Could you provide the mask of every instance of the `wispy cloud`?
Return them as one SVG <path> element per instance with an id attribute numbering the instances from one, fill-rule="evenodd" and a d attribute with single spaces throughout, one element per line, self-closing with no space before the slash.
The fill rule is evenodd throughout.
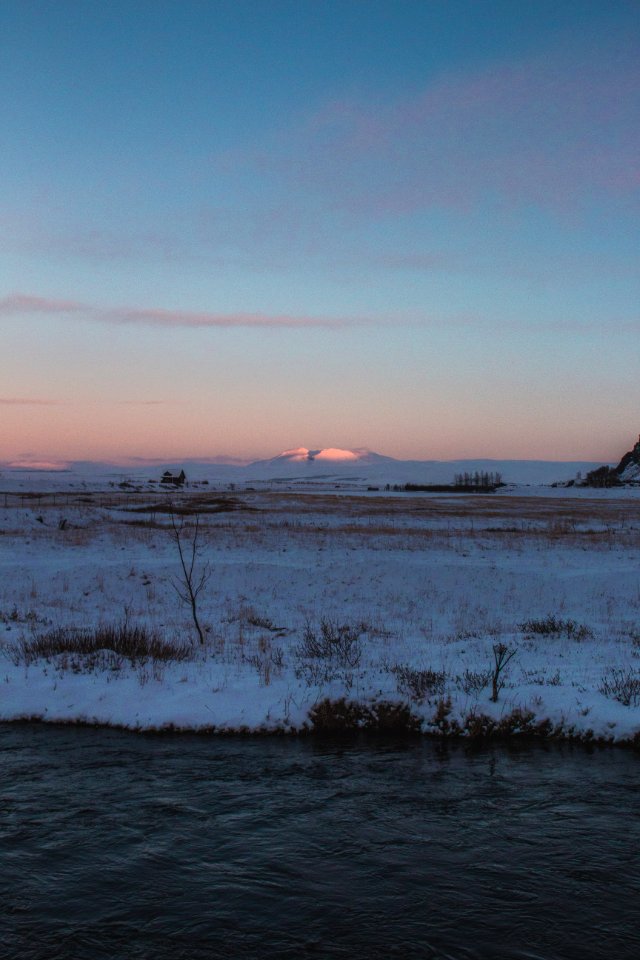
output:
<path id="1" fill-rule="evenodd" d="M 488 315 L 468 313 L 433 314 L 415 310 L 358 317 L 328 318 L 309 316 L 252 314 L 217 314 L 155 309 L 102 308 L 70 300 L 49 299 L 32 295 L 15 294 L 0 300 L 0 316 L 43 316 L 57 318 L 73 317 L 90 322 L 169 329 L 174 328 L 206 329 L 211 328 L 322 328 L 335 329 L 366 326 L 461 330 L 484 329 L 503 334 L 521 332 L 532 334 L 545 329 L 563 330 L 586 334 L 628 334 L 640 329 L 638 317 L 606 317 L 597 322 L 577 316 L 563 317 L 534 324 L 529 320 L 502 314 Z M 41 399 L 0 398 L 0 404 L 28 404 L 51 405 L 65 401 Z M 123 399 L 115 402 L 122 405 L 156 406 L 170 401 L 155 398 L 147 400 Z M 420 267 L 420 258 L 399 258 L 398 265 Z"/>
<path id="2" fill-rule="evenodd" d="M 11 316 L 19 314 L 50 314 L 54 313 L 61 314 L 78 313 L 88 309 L 82 304 L 74 301 L 45 298 L 33 295 L 16 293 L 0 299 L 0 316 Z"/>
<path id="3" fill-rule="evenodd" d="M 54 399 L 30 398 L 0 397 L 0 406 L 49 406 L 58 405 L 62 402 Z"/>
<path id="4" fill-rule="evenodd" d="M 0 300 L 0 316 L 45 315 L 53 317 L 77 316 L 90 321 L 119 325 L 146 326 L 161 328 L 300 328 L 319 328 L 336 329 L 363 325 L 373 322 L 369 317 L 325 317 L 309 315 L 282 314 L 197 312 L 156 308 L 131 308 L 127 307 L 107 308 L 71 300 L 50 299 L 33 295 L 13 294 Z"/>
<path id="5" fill-rule="evenodd" d="M 629 44 L 604 42 L 596 49 L 573 54 L 558 49 L 536 58 L 442 76 L 409 96 L 390 102 L 349 99 L 332 101 L 247 164 L 273 177 L 284 179 L 293 192 L 315 193 L 351 217 L 409 214 L 432 207 L 455 208 L 462 214 L 480 205 L 500 203 L 510 206 L 532 205 L 562 214 L 589 204 L 636 197 L 640 179 L 640 62 Z"/>
<path id="6" fill-rule="evenodd" d="M 143 325 L 157 327 L 221 328 L 240 327 L 267 328 L 272 327 L 306 328 L 313 327 L 336 328 L 358 325 L 367 322 L 362 318 L 349 317 L 335 318 L 281 314 L 239 313 L 223 313 L 193 312 L 159 309 L 117 309 L 96 311 L 96 319 L 117 324 Z"/>

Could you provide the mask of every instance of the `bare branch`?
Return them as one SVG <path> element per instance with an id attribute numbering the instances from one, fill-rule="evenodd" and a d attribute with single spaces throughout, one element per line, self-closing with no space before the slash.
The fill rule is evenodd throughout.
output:
<path id="1" fill-rule="evenodd" d="M 502 673 L 517 651 L 514 649 L 509 649 L 504 643 L 500 642 L 493 645 L 494 664 L 492 672 L 492 694 L 491 698 L 492 702 L 497 702 L 499 693 L 504 685 L 504 679 L 500 678 Z"/>
<path id="2" fill-rule="evenodd" d="M 210 578 L 211 574 L 210 566 L 207 562 L 199 576 L 195 577 L 196 565 L 199 555 L 200 519 L 196 513 L 189 560 L 185 559 L 184 538 L 185 520 L 181 519 L 180 523 L 176 522 L 175 512 L 170 504 L 169 514 L 171 526 L 171 536 L 177 546 L 182 573 L 181 578 L 172 580 L 172 585 L 180 599 L 191 608 L 192 618 L 201 644 L 205 644 L 205 637 L 199 621 L 197 609 L 197 600 L 200 593 Z"/>

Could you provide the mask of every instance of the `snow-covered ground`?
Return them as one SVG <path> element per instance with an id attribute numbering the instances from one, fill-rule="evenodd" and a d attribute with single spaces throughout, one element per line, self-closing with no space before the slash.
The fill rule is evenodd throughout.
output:
<path id="1" fill-rule="evenodd" d="M 549 720 L 556 732 L 618 741 L 632 739 L 640 730 L 640 499 L 636 491 L 512 490 L 492 496 L 443 496 L 253 491 L 220 494 L 203 488 L 173 493 L 175 505 L 188 508 L 183 533 L 188 541 L 196 512 L 201 516 L 196 576 L 209 565 L 211 575 L 199 598 L 199 614 L 208 640 L 199 646 L 189 607 L 179 599 L 171 581 L 180 577 L 178 552 L 160 494 L 104 488 L 94 491 L 58 485 L 55 493 L 27 497 L 24 489 L 0 493 L 0 720 L 27 717 L 124 725 L 131 728 L 302 729 L 315 705 L 326 699 L 406 702 L 428 732 L 455 722 L 476 729 L 485 715 L 498 721 L 517 710 L 530 712 L 529 725 Z M 125 622 L 146 625 L 170 642 L 193 644 L 188 660 L 135 662 L 109 654 L 88 660 L 78 655 L 58 655 L 26 663 L 20 647 L 58 627 L 84 628 Z M 498 679 L 504 683 L 493 703 L 490 676 L 499 644 L 514 654 Z"/>

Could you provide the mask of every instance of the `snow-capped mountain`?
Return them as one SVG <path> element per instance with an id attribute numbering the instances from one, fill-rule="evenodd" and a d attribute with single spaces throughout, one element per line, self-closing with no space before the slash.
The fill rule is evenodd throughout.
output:
<path id="1" fill-rule="evenodd" d="M 385 462 L 392 463 L 397 462 L 393 458 L 374 453 L 366 448 L 359 448 L 354 450 L 337 448 L 310 449 L 305 446 L 285 451 L 273 458 L 255 461 L 249 465 L 249 469 L 259 469 L 263 467 L 277 467 L 296 464 L 318 464 L 331 467 L 335 466 L 360 465 Z"/>
<path id="2" fill-rule="evenodd" d="M 475 472 L 501 473 L 505 482 L 541 484 L 573 479 L 579 472 L 585 472 L 593 468 L 592 462 L 504 461 L 486 459 L 447 461 L 400 460 L 379 454 L 365 448 L 346 449 L 332 448 L 311 449 L 306 447 L 298 447 L 283 452 L 275 457 L 250 463 L 242 472 L 247 480 L 275 480 L 310 481 L 349 480 L 362 483 L 387 484 L 419 483 L 424 484 L 447 484 L 453 482 L 456 473 Z"/>

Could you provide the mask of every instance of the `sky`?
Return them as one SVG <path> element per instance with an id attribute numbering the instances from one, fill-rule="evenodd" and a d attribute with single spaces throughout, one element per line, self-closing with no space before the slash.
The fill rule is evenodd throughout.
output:
<path id="1" fill-rule="evenodd" d="M 495 0 L 76 0 L 2 0 L 0 15 L 0 462 L 208 457 L 259 458 L 295 447 L 368 448 L 390 456 L 418 459 L 492 458 L 618 460 L 640 431 L 640 4 L 637 0 L 502 2 Z"/>

